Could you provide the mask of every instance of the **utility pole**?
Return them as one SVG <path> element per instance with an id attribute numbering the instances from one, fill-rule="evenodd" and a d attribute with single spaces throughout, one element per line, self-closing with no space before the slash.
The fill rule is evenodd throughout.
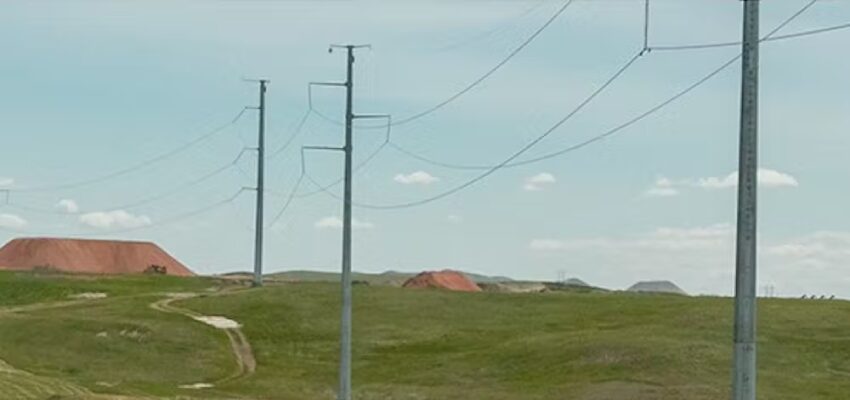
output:
<path id="1" fill-rule="evenodd" d="M 734 362 L 732 394 L 732 400 L 756 400 L 756 281 L 757 257 L 756 252 L 757 218 L 758 124 L 759 0 L 744 0 L 741 101 L 737 227 L 736 272 L 734 336 Z"/>
<path id="2" fill-rule="evenodd" d="M 259 105 L 257 108 L 259 112 L 258 135 L 258 143 L 257 152 L 258 156 L 257 167 L 256 208 L 255 237 L 254 271 L 253 284 L 254 287 L 262 286 L 263 282 L 262 260 L 263 258 L 263 229 L 264 219 L 263 215 L 264 207 L 264 170 L 265 140 L 265 97 L 268 80 L 259 79 Z"/>
<path id="3" fill-rule="evenodd" d="M 352 215 L 352 169 L 353 157 L 352 126 L 354 117 L 353 112 L 353 82 L 354 46 L 347 44 L 347 64 L 346 95 L 344 162 L 344 190 L 343 223 L 342 274 L 341 276 L 342 300 L 339 387 L 338 400 L 351 400 L 351 363 L 352 309 L 351 255 Z"/>
<path id="4" fill-rule="evenodd" d="M 345 49 L 347 58 L 346 79 L 345 83 L 333 82 L 311 82 L 308 86 L 311 90 L 313 86 L 333 86 L 346 88 L 345 135 L 345 143 L 343 147 L 318 146 L 302 146 L 302 164 L 304 150 L 322 150 L 343 151 L 345 156 L 344 175 L 342 273 L 341 278 L 342 300 L 340 344 L 339 385 L 338 400 L 351 400 L 352 336 L 352 227 L 353 123 L 355 119 L 363 119 L 382 118 L 387 119 L 387 142 L 389 139 L 390 115 L 355 115 L 353 109 L 354 59 L 354 50 L 361 48 L 370 48 L 370 45 L 330 45 L 329 53 L 336 49 Z"/>

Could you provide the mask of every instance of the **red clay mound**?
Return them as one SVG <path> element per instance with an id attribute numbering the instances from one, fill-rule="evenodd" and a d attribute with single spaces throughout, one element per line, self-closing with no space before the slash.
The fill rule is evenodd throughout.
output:
<path id="1" fill-rule="evenodd" d="M 147 272 L 151 266 L 165 267 L 164 271 L 159 267 L 159 272 L 179 276 L 193 276 L 194 273 L 155 244 L 147 242 L 39 238 L 24 238 L 10 241 L 0 251 L 0 269 L 23 270 L 31 270 L 35 268 L 47 268 L 63 272 L 103 274 L 137 274 Z"/>
<path id="2" fill-rule="evenodd" d="M 457 271 L 447 270 L 441 271 L 431 271 L 423 272 L 407 280 L 402 286 L 406 288 L 437 288 L 455 291 L 476 292 L 481 291 L 481 288 L 462 273 Z"/>

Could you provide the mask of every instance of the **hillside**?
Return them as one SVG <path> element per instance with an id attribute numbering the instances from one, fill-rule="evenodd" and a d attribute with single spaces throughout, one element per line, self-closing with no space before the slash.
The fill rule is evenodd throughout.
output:
<path id="1" fill-rule="evenodd" d="M 307 271 L 305 270 L 294 270 L 268 274 L 267 277 L 275 280 L 309 282 L 339 282 L 340 278 L 339 273 L 333 272 Z M 413 273 L 392 271 L 388 271 L 380 273 L 367 273 L 355 272 L 351 275 L 353 280 L 368 282 L 374 285 L 381 285 L 400 286 L 409 279 L 417 275 L 417 273 Z M 464 272 L 464 274 L 476 283 L 484 283 L 507 282 L 511 281 L 511 278 L 501 277 L 496 277 Z"/>
<path id="2" fill-rule="evenodd" d="M 731 349 L 732 299 L 660 295 L 650 296 L 621 292 L 463 293 L 434 290 L 408 290 L 383 286 L 357 286 L 354 291 L 354 386 L 357 399 L 452 399 L 462 392 L 464 399 L 527 400 L 560 399 L 727 400 Z M 339 293 L 337 284 L 319 282 L 268 286 L 260 289 L 222 288 L 226 280 L 158 277 L 79 278 L 0 273 L 0 297 L 7 306 L 0 308 L 0 370 L 14 370 L 29 387 L 39 388 L 41 395 L 21 399 L 44 400 L 46 393 L 70 395 L 89 392 L 125 395 L 127 400 L 172 398 L 213 399 L 333 399 L 336 377 Z M 760 391 L 768 399 L 844 400 L 850 391 L 850 303 L 842 301 L 767 300 L 760 300 Z M 237 320 L 256 357 L 256 372 L 233 376 L 234 354 L 226 333 L 181 314 L 180 309 Z M 68 293 L 109 292 L 107 299 L 67 302 Z M 165 292 L 192 292 L 203 296 L 164 304 Z M 8 381 L 0 380 L 0 397 L 14 389 Z M 180 389 L 199 382 L 215 385 L 207 389 Z"/>

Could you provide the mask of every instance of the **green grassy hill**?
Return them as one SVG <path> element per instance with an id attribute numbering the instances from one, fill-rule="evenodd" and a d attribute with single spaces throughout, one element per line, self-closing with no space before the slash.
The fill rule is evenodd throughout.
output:
<path id="1" fill-rule="evenodd" d="M 529 294 L 491 293 L 460 293 L 375 286 L 355 287 L 354 385 L 356 399 L 671 399 L 728 399 L 730 370 L 732 304 L 731 299 L 618 293 L 564 291 Z M 336 379 L 339 293 L 338 285 L 318 282 L 280 285 L 242 291 L 218 291 L 225 281 L 198 278 L 176 279 L 157 277 L 113 278 L 73 278 L 0 273 L 0 396 L 13 391 L 16 383 L 38 393 L 20 399 L 45 399 L 45 393 L 63 396 L 55 398 L 91 398 L 92 393 L 125 395 L 129 398 L 262 399 L 333 399 Z M 771 299 L 760 301 L 760 399 L 847 399 L 850 392 L 850 302 Z M 162 300 L 164 292 L 201 292 L 204 296 L 173 302 L 174 306 L 204 314 L 225 316 L 240 322 L 257 360 L 256 372 L 233 377 L 235 358 L 225 333 L 181 315 L 152 308 L 151 303 Z M 110 298 L 66 304 L 65 295 L 96 290 L 110 293 Z M 215 388 L 194 390 L 178 386 L 214 382 Z"/>

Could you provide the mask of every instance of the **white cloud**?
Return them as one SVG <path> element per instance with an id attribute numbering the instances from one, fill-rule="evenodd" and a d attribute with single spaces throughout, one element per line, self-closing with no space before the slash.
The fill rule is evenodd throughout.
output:
<path id="1" fill-rule="evenodd" d="M 341 229 L 343 226 L 343 222 L 341 218 L 333 216 L 329 216 L 321 219 L 315 223 L 315 227 L 321 229 Z M 374 228 L 374 223 L 368 222 L 360 221 L 356 219 L 352 219 L 352 229 L 369 229 Z"/>
<path id="2" fill-rule="evenodd" d="M 523 189 L 527 191 L 538 191 L 542 190 L 545 186 L 550 185 L 556 182 L 555 176 L 550 173 L 543 172 L 536 175 L 530 177 L 525 180 L 525 184 L 523 185 Z"/>
<path id="3" fill-rule="evenodd" d="M 757 173 L 757 179 L 759 186 L 767 188 L 790 187 L 796 187 L 800 185 L 797 179 L 789 174 L 770 169 L 760 168 Z M 718 177 L 714 177 L 700 178 L 693 183 L 694 186 L 700 187 L 706 189 L 721 189 L 738 187 L 738 172 L 735 171 L 722 178 Z"/>
<path id="4" fill-rule="evenodd" d="M 92 227 L 101 229 L 122 228 L 136 228 L 151 225 L 152 221 L 148 216 L 140 215 L 135 215 L 123 210 L 113 210 L 115 211 L 95 212 L 84 214 L 79 217 L 79 221 L 84 224 Z"/>
<path id="5" fill-rule="evenodd" d="M 558 239 L 547 238 L 530 241 L 529 248 L 540 261 L 547 260 L 559 268 L 583 268 L 587 278 L 610 282 L 624 288 L 639 280 L 670 279 L 691 293 L 733 294 L 735 282 L 735 226 L 726 223 L 695 227 L 663 227 L 637 234 L 620 236 Z M 772 238 L 766 235 L 760 237 L 758 264 L 759 285 L 773 285 L 780 296 L 798 297 L 803 294 L 834 295 L 850 299 L 850 278 L 845 270 L 850 263 L 850 232 L 821 231 L 784 239 Z"/>
<path id="6" fill-rule="evenodd" d="M 399 183 L 408 185 L 412 184 L 423 185 L 429 185 L 438 182 L 440 179 L 424 171 L 418 171 L 407 174 L 398 174 L 394 177 L 394 181 Z"/>
<path id="7" fill-rule="evenodd" d="M 663 227 L 636 236 L 623 238 L 588 238 L 563 240 L 553 239 L 538 239 L 532 240 L 529 246 L 532 250 L 545 251 L 555 251 L 585 249 L 591 248 L 615 250 L 630 249 L 634 250 L 647 249 L 669 250 L 671 251 L 715 248 L 725 246 L 732 242 L 734 235 L 733 227 L 729 224 L 723 223 L 703 227 L 685 228 L 677 228 Z"/>
<path id="8" fill-rule="evenodd" d="M 664 177 L 658 177 L 652 186 L 644 192 L 644 196 L 651 197 L 667 197 L 679 195 L 684 187 L 699 188 L 707 190 L 714 190 L 734 188 L 738 186 L 738 172 L 736 171 L 722 177 L 713 177 L 687 178 L 679 180 L 674 180 Z M 770 169 L 762 168 L 757 171 L 757 179 L 760 187 L 765 188 L 798 187 L 799 183 L 796 178 L 789 174 Z"/>
<path id="9" fill-rule="evenodd" d="M 669 179 L 665 177 L 658 177 L 652 187 L 648 189 L 644 192 L 644 195 L 650 197 L 668 197 L 680 195 L 680 191 L 675 187 L 675 183 Z"/>
<path id="10" fill-rule="evenodd" d="M 0 214 L 0 227 L 5 228 L 16 229 L 20 229 L 28 225 L 28 221 L 16 215 L 10 214 Z"/>
<path id="11" fill-rule="evenodd" d="M 72 199 L 62 199 L 57 203 L 55 207 L 63 212 L 70 214 L 75 214 L 79 212 L 79 207 L 77 203 Z"/>
<path id="12" fill-rule="evenodd" d="M 447 218 L 448 221 L 455 224 L 463 222 L 463 217 L 462 217 L 458 215 L 449 215 Z"/>
<path id="13" fill-rule="evenodd" d="M 15 182 L 15 180 L 11 178 L 4 177 L 0 177 L 0 187 L 10 186 L 14 184 Z"/>

